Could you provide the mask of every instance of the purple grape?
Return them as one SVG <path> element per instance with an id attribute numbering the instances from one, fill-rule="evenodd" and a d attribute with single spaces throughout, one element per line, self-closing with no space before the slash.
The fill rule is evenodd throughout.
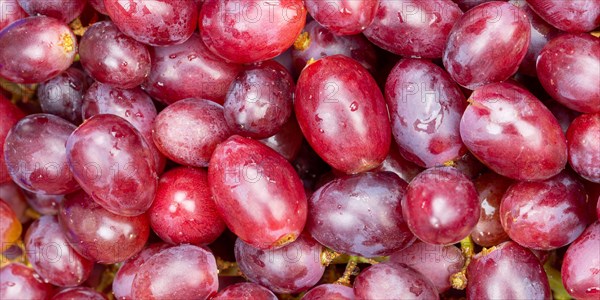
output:
<path id="1" fill-rule="evenodd" d="M 20 263 L 10 263 L 0 269 L 0 299 L 48 299 L 52 293 L 53 288 L 52 285 L 43 282 L 39 275 L 32 269 Z"/>
<path id="2" fill-rule="evenodd" d="M 13 22 L 27 17 L 28 15 L 20 6 L 17 0 L 0 0 L 0 31 L 7 26 Z"/>
<path id="3" fill-rule="evenodd" d="M 16 0 L 20 5 L 30 16 L 43 15 L 60 20 L 65 23 L 68 23 L 79 16 L 83 11 L 87 0 L 70 0 L 66 1 L 56 0 Z"/>
<path id="4" fill-rule="evenodd" d="M 211 300 L 233 300 L 231 299 L 240 300 L 277 300 L 278 298 L 271 291 L 260 285 L 253 283 L 248 282 L 244 282 L 231 285 L 222 290 L 216 295 Z"/>
<path id="5" fill-rule="evenodd" d="M 471 237 L 476 244 L 485 247 L 491 247 L 510 239 L 502 226 L 500 218 L 500 207 L 502 198 L 513 181 L 495 173 L 491 172 L 483 174 L 475 179 L 474 183 L 479 195 L 481 213 L 477 224 L 471 233 Z"/>
<path id="6" fill-rule="evenodd" d="M 357 299 L 422 299 L 430 300 L 439 299 L 438 291 L 430 280 L 420 273 L 404 264 L 392 262 L 386 262 L 373 265 L 362 271 L 356 278 L 353 289 Z"/>
<path id="7" fill-rule="evenodd" d="M 67 120 L 77 125 L 82 122 L 81 110 L 82 100 L 85 93 L 89 86 L 87 82 L 86 75 L 79 69 L 72 67 L 57 76 L 39 85 L 37 91 L 37 95 L 43 112 L 55 115 Z"/>
<path id="8" fill-rule="evenodd" d="M 323 299 L 340 300 L 354 300 L 355 298 L 353 288 L 338 284 L 322 284 L 313 288 L 306 293 L 301 299 L 304 300 L 319 300 Z"/>
<path id="9" fill-rule="evenodd" d="M 289 161 L 293 161 L 298 155 L 304 139 L 300 128 L 293 114 L 277 133 L 267 138 L 259 140 L 261 142 L 277 152 Z"/>
<path id="10" fill-rule="evenodd" d="M 27 202 L 34 210 L 43 215 L 55 215 L 58 213 L 60 204 L 64 200 L 64 195 L 51 195 L 39 193 L 35 193 L 24 190 L 25 197 Z"/>
<path id="11" fill-rule="evenodd" d="M 564 256 L 561 270 L 562 280 L 567 292 L 573 297 L 578 299 L 587 300 L 597 299 L 600 295 L 600 273 L 597 271 L 600 270 L 600 252 L 597 250 L 600 249 L 600 224 L 597 220 L 585 230 L 582 235 L 569 246 Z"/>
<path id="12" fill-rule="evenodd" d="M 423 168 L 410 161 L 406 160 L 400 153 L 398 147 L 396 143 L 392 143 L 390 150 L 386 159 L 382 162 L 380 166 L 372 171 L 384 171 L 393 172 L 406 182 L 410 182 L 416 175 L 423 171 Z"/>
<path id="13" fill-rule="evenodd" d="M 146 261 L 159 252 L 169 247 L 169 245 L 165 243 L 157 243 L 148 246 L 135 255 L 124 262 L 115 275 L 112 285 L 112 290 L 117 300 L 133 300 L 132 291 L 132 284 L 135 277 L 140 268 Z"/>

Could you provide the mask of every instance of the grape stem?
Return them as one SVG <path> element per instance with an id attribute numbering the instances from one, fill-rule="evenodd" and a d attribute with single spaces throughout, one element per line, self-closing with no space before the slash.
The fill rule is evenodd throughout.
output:
<path id="1" fill-rule="evenodd" d="M 350 277 L 353 275 L 357 275 L 359 271 L 357 264 L 358 264 L 359 258 L 360 257 L 354 256 L 350 256 L 344 272 L 343 275 L 333 284 L 338 284 L 347 286 L 351 286 L 351 284 Z"/>
<path id="2" fill-rule="evenodd" d="M 460 241 L 461 250 L 463 255 L 465 259 L 464 265 L 460 271 L 451 275 L 449 279 L 452 287 L 458 290 L 464 290 L 466 287 L 468 282 L 466 272 L 468 266 L 474 253 L 474 245 L 473 241 L 469 235 Z"/>
<path id="3" fill-rule="evenodd" d="M 543 266 L 548 278 L 549 284 L 551 289 L 553 293 L 554 299 L 559 300 L 567 300 L 572 298 L 570 296 L 564 287 L 562 281 L 560 272 L 557 270 L 548 262 Z"/>
<path id="4" fill-rule="evenodd" d="M 113 293 L 112 293 L 111 289 L 113 281 L 119 269 L 121 264 L 114 264 L 106 267 L 103 272 L 99 283 L 97 287 L 95 288 L 97 292 L 104 293 L 110 300 L 114 299 Z"/>
<path id="5" fill-rule="evenodd" d="M 37 84 L 28 84 L 30 85 L 12 83 L 0 77 L 0 88 L 1 88 L 7 91 L 11 94 L 11 103 L 16 104 L 19 102 L 28 103 L 33 98 L 36 93 Z"/>
<path id="6" fill-rule="evenodd" d="M 320 260 L 322 265 L 327 266 L 329 266 L 334 260 L 340 256 L 341 256 L 341 254 L 332 250 L 328 248 L 325 248 L 321 253 Z"/>
<path id="7" fill-rule="evenodd" d="M 238 266 L 236 262 L 232 262 L 226 261 L 222 259 L 218 257 L 217 256 L 216 261 L 219 276 L 229 276 L 234 277 L 241 276 L 243 275 Z"/>

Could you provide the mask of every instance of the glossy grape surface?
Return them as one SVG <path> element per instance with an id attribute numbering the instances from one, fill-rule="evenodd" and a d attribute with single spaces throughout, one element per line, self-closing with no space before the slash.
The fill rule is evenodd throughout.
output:
<path id="1" fill-rule="evenodd" d="M 0 119 L 0 183 L 10 181 L 10 177 L 9 172 L 7 168 L 4 156 L 4 144 L 6 137 L 11 129 L 19 120 L 25 116 L 23 112 L 13 104 L 10 101 L 0 94 L 0 114 L 3 116 Z M 5 4 L 0 3 L 1 6 Z"/>
<path id="2" fill-rule="evenodd" d="M 169 245 L 165 243 L 155 243 L 148 246 L 132 257 L 125 261 L 116 274 L 112 284 L 112 290 L 117 300 L 132 300 L 132 284 L 136 274 L 145 262 L 160 251 L 169 247 Z"/>
<path id="3" fill-rule="evenodd" d="M 34 193 L 24 190 L 24 192 L 27 203 L 32 208 L 39 213 L 43 215 L 56 215 L 58 212 L 60 204 L 64 200 L 64 195 L 51 195 L 40 193 Z"/>
<path id="4" fill-rule="evenodd" d="M 354 286 L 354 293 L 357 299 L 426 299 L 430 300 L 439 299 L 438 293 L 432 282 L 419 272 L 403 264 L 392 262 L 386 262 L 373 265 L 362 271 L 359 276 L 355 279 Z"/>
<path id="5" fill-rule="evenodd" d="M 376 168 L 372 171 L 384 171 L 393 172 L 406 182 L 410 182 L 416 175 L 423 171 L 423 168 L 410 161 L 406 160 L 401 154 L 396 143 L 392 143 L 388 155 L 378 168 Z"/>
<path id="6" fill-rule="evenodd" d="M 354 300 L 355 298 L 354 292 L 352 287 L 348 287 L 343 285 L 335 284 L 322 284 L 313 288 L 306 293 L 301 299 L 304 300 L 316 300 L 325 299 L 348 300 Z"/>
<path id="7" fill-rule="evenodd" d="M 580 175 L 586 179 L 593 182 L 600 183 L 600 113 L 594 114 L 584 114 L 574 120 L 571 124 L 567 132 L 567 137 L 569 152 L 569 162 L 572 168 Z"/>
<path id="8" fill-rule="evenodd" d="M 77 299 L 94 300 L 106 300 L 105 296 L 93 289 L 88 287 L 74 287 L 72 288 L 64 289 L 53 296 L 50 300 L 73 300 Z"/>
<path id="9" fill-rule="evenodd" d="M 510 240 L 502 225 L 500 219 L 500 206 L 502 198 L 513 181 L 504 177 L 491 172 L 483 174 L 475 179 L 474 183 L 479 196 L 480 206 L 480 216 L 477 224 L 471 233 L 471 237 L 476 244 L 485 247 L 491 247 L 505 241 Z"/>
<path id="10" fill-rule="evenodd" d="M 43 282 L 37 273 L 32 269 L 20 263 L 10 263 L 0 269 L 0 299 L 48 299 L 52 293 L 52 285 Z"/>
<path id="11" fill-rule="evenodd" d="M 73 67 L 71 67 L 59 75 L 39 85 L 37 91 L 37 95 L 43 112 L 55 115 L 69 121 L 74 124 L 79 125 L 82 121 L 81 109 L 83 96 L 89 87 L 86 76 L 82 71 Z"/>
<path id="12" fill-rule="evenodd" d="M 304 139 L 300 128 L 293 114 L 277 133 L 267 138 L 259 140 L 259 141 L 277 152 L 289 161 L 293 161 L 298 155 Z"/>
<path id="13" fill-rule="evenodd" d="M 338 0 L 332 1 L 306 0 L 305 4 L 309 14 L 319 23 L 337 35 L 352 35 L 359 34 L 372 23 L 380 1 L 378 0 Z"/>
<path id="14" fill-rule="evenodd" d="M 569 32 L 585 32 L 590 31 L 600 26 L 600 1 L 594 0 L 583 1 L 581 0 L 572 1 L 552 0 L 527 0 L 528 5 L 550 24 L 561 30 Z"/>
<path id="15" fill-rule="evenodd" d="M 67 1 L 53 0 L 17 0 L 20 6 L 31 16 L 42 15 L 54 18 L 60 20 L 65 23 L 68 23 L 80 15 L 84 9 L 86 2 L 85 0 L 71 0 Z"/>
<path id="16" fill-rule="evenodd" d="M 598 250 L 600 247 L 600 223 L 597 221 L 588 227 L 579 238 L 572 243 L 567 250 L 564 257 L 561 272 L 563 284 L 570 295 L 578 299 L 597 299 L 600 294 L 600 273 L 596 270 L 600 269 L 600 254 Z"/>
<path id="17" fill-rule="evenodd" d="M 28 15 L 19 5 L 17 0 L 0 0 L 0 31 L 7 26 L 13 22 L 23 18 L 27 17 Z"/>
<path id="18" fill-rule="evenodd" d="M 211 299 L 216 300 L 229 300 L 233 299 L 240 300 L 276 300 L 278 299 L 273 292 L 262 286 L 257 284 L 248 282 L 239 283 L 229 286 L 222 290 L 216 295 Z"/>

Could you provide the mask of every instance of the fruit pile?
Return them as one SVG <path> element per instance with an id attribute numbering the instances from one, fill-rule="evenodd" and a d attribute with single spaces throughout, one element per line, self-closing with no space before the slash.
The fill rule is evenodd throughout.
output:
<path id="1" fill-rule="evenodd" d="M 600 0 L 174 0 L 0 0 L 0 299 L 427 299 L 600 299 Z"/>

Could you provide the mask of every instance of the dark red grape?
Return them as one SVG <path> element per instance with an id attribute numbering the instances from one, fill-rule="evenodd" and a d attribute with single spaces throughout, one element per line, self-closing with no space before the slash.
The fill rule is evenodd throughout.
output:
<path id="1" fill-rule="evenodd" d="M 30 16 L 43 15 L 57 19 L 63 22 L 68 23 L 79 16 L 83 11 L 87 0 L 71 0 L 67 1 L 55 0 L 16 0 L 20 5 Z"/>
<path id="2" fill-rule="evenodd" d="M 332 1 L 310 0 L 306 0 L 305 3 L 308 13 L 318 22 L 336 35 L 352 35 L 361 33 L 368 26 L 372 23 L 376 13 L 379 4 L 379 0 L 336 0 Z"/>
<path id="3" fill-rule="evenodd" d="M 437 166 L 456 159 L 465 153 L 466 149 L 461 140 L 459 129 L 460 120 L 467 104 L 464 96 L 459 88 L 442 68 L 426 60 L 414 59 L 404 59 L 397 63 L 387 78 L 385 89 L 385 96 L 390 112 L 392 124 L 392 132 L 397 143 L 401 154 L 407 159 L 423 167 L 430 167 Z"/>
<path id="4" fill-rule="evenodd" d="M 571 124 L 567 132 L 567 136 L 569 155 L 569 162 L 573 169 L 580 175 L 586 179 L 593 182 L 600 183 L 600 113 L 594 114 L 584 114 L 575 119 Z"/>
<path id="5" fill-rule="evenodd" d="M 600 270 L 600 252 L 597 250 L 600 249 L 600 224 L 597 220 L 585 230 L 582 235 L 569 246 L 564 256 L 561 272 L 563 284 L 570 295 L 575 298 L 585 300 L 599 299 L 600 293 L 600 273 L 597 271 Z"/>
<path id="6" fill-rule="evenodd" d="M 67 69 L 73 62 L 77 49 L 77 38 L 66 24 L 56 19 L 43 16 L 36 16 L 19 20 L 14 22 L 0 31 L 0 45 L 4 45 L 0 49 L 0 76 L 16 83 L 37 83 L 49 80 Z"/>
<path id="7" fill-rule="evenodd" d="M 32 269 L 20 263 L 10 263 L 0 269 L 0 299 L 46 299 L 50 297 L 52 293 L 52 285 L 43 282 L 37 273 Z"/>
<path id="8" fill-rule="evenodd" d="M 134 0 L 125 2 L 118 0 L 104 0 L 104 5 L 107 12 L 111 19 L 115 24 L 123 33 L 140 42 L 155 46 L 162 46 L 180 44 L 184 42 L 191 36 L 195 29 L 197 23 L 198 9 L 193 0 L 166 1 L 162 0 L 158 1 Z"/>
<path id="9" fill-rule="evenodd" d="M 150 54 L 146 46 L 122 33 L 115 24 L 109 21 L 102 21 L 94 24 L 88 27 L 81 39 L 79 49 L 80 60 L 83 67 L 95 80 L 119 88 L 126 89 L 133 88 L 143 83 L 148 76 L 151 69 Z"/>
<path id="10" fill-rule="evenodd" d="M 451 0 L 456 3 L 457 3 L 460 8 L 465 12 L 482 3 L 494 1 L 495 0 Z"/>
<path id="11" fill-rule="evenodd" d="M 379 173 L 362 173 L 357 175 L 338 178 L 326 184 L 313 193 L 309 201 L 309 210 L 306 228 L 315 239 L 325 246 L 338 252 L 367 257 L 384 256 L 389 255 L 410 245 L 415 238 L 408 228 L 402 214 L 400 202 L 405 193 L 407 184 L 395 174 L 388 172 Z"/>
<path id="12" fill-rule="evenodd" d="M 0 0 L 0 31 L 7 26 L 13 22 L 23 18 L 25 18 L 29 15 L 20 7 L 17 0 Z"/>
<path id="13" fill-rule="evenodd" d="M 498 245 L 488 250 L 483 251 L 473 256 L 467 270 L 468 284 L 466 290 L 467 296 L 471 299 L 553 299 L 549 286 L 548 280 L 545 272 L 537 257 L 529 250 L 520 246 L 516 242 L 509 241 Z"/>
<path id="14" fill-rule="evenodd" d="M 212 195 L 219 211 L 229 229 L 233 232 L 242 240 L 254 247 L 265 249 L 283 246 L 295 240 L 305 225 L 307 213 L 307 202 L 302 183 L 290 163 L 273 150 L 257 141 L 234 135 L 218 146 L 213 154 L 209 164 L 209 184 Z"/>
<path id="15" fill-rule="evenodd" d="M 106 210 L 99 205 L 88 195 L 81 191 L 67 195 L 62 203 L 58 217 L 67 239 L 71 247 L 84 257 L 99 263 L 110 264 L 123 261 L 139 252 L 145 244 L 149 235 L 149 221 L 147 215 L 143 214 L 138 216 L 128 217 L 114 214 Z"/>
<path id="16" fill-rule="evenodd" d="M 600 70 L 600 38 L 587 34 L 565 34 L 553 39 L 544 46 L 537 60 L 537 74 L 540 82 L 549 95 L 562 104 L 571 109 L 586 113 L 595 113 L 600 112 Z"/>
<path id="17" fill-rule="evenodd" d="M 42 192 L 50 194 L 65 194 L 77 190 L 79 187 L 67 164 L 67 157 L 65 153 L 65 144 L 68 138 L 76 128 L 73 124 L 53 115 L 47 114 L 33 114 L 22 119 L 14 126 L 6 137 L 4 155 L 11 178 L 21 187 L 33 192 Z"/>
<path id="18" fill-rule="evenodd" d="M 491 247 L 510 239 L 501 224 L 500 217 L 500 206 L 502 198 L 511 184 L 514 183 L 509 179 L 491 172 L 477 177 L 474 181 L 479 197 L 480 205 L 480 216 L 477 224 L 471 233 L 471 237 L 476 244 L 485 247 Z"/>
<path id="19" fill-rule="evenodd" d="M 17 107 L 10 102 L 10 101 L 0 94 L 0 115 L 3 115 L 0 119 L 0 183 L 11 181 L 9 172 L 7 168 L 4 156 L 4 144 L 7 136 L 11 128 L 21 119 L 26 115 Z M 0 5 L 4 5 L 4 4 L 0 2 Z"/>
<path id="20" fill-rule="evenodd" d="M 87 287 L 73 287 L 71 288 L 65 289 L 54 295 L 50 300 L 104 300 L 108 299 L 105 296 L 91 288 Z"/>
<path id="21" fill-rule="evenodd" d="M 66 238 L 55 216 L 43 216 L 30 226 L 24 239 L 27 257 L 34 269 L 45 281 L 58 286 L 76 286 L 82 284 L 88 277 L 92 270 L 94 263 L 81 256 L 71 248 L 67 242 Z"/>
<path id="22" fill-rule="evenodd" d="M 69 165 L 75 177 L 85 191 L 92 196 L 95 201 L 111 212 L 122 215 L 138 215 L 144 213 L 151 205 L 157 185 L 157 179 L 154 158 L 150 149 L 141 133 L 123 118 L 109 114 L 100 114 L 89 119 L 76 130 L 69 138 L 66 145 Z"/>
<path id="23" fill-rule="evenodd" d="M 231 285 L 222 290 L 216 295 L 211 300 L 233 300 L 231 299 L 240 300 L 277 300 L 278 298 L 268 289 L 257 284 L 248 282 L 244 282 Z"/>
<path id="24" fill-rule="evenodd" d="M 274 61 L 267 61 L 249 67 L 240 73 L 232 83 L 225 99 L 224 108 L 224 115 L 228 126 L 237 134 L 258 139 L 269 137 L 278 132 L 291 116 L 293 107 L 293 99 L 295 87 L 294 80 L 287 70 L 280 64 Z"/>
<path id="25" fill-rule="evenodd" d="M 8 248 L 15 242 L 20 238 L 22 231 L 22 224 L 18 219 L 15 213 L 9 205 L 5 203 L 3 199 L 0 199 L 0 253 Z"/>
<path id="26" fill-rule="evenodd" d="M 25 197 L 27 202 L 34 210 L 43 215 L 54 215 L 58 213 L 60 203 L 63 201 L 64 195 L 51 195 L 39 193 L 35 193 L 24 190 Z"/>
<path id="27" fill-rule="evenodd" d="M 550 24 L 561 30 L 569 32 L 585 32 L 593 30 L 600 25 L 600 1 L 594 0 L 575 0 L 571 1 L 555 0 L 527 0 L 528 5 Z"/>
<path id="28" fill-rule="evenodd" d="M 79 69 L 72 67 L 57 76 L 39 85 L 37 91 L 37 95 L 43 112 L 55 115 L 67 120 L 77 125 L 82 122 L 81 106 L 83 97 L 89 86 L 87 82 L 86 75 Z"/>
<path id="29" fill-rule="evenodd" d="M 485 170 L 485 166 L 475 157 L 469 152 L 467 153 L 457 160 L 451 163 L 452 167 L 456 168 L 468 177 L 472 179 L 476 178 L 478 176 Z"/>
<path id="30" fill-rule="evenodd" d="M 430 300 L 439 299 L 438 291 L 430 280 L 420 273 L 404 264 L 392 262 L 386 262 L 373 265 L 362 271 L 356 279 L 354 283 L 354 293 L 357 299 L 422 299 Z"/>
<path id="31" fill-rule="evenodd" d="M 2 183 L 0 185 L 0 199 L 4 200 L 11 208 L 15 213 L 18 219 L 21 223 L 25 223 L 29 221 L 30 217 L 26 213 L 28 206 L 23 192 L 14 182 L 9 180 L 8 182 Z"/>
<path id="32" fill-rule="evenodd" d="M 186 98 L 203 98 L 222 103 L 231 83 L 242 67 L 236 64 L 226 62 L 209 51 L 198 35 L 194 34 L 183 44 L 165 47 L 155 47 L 150 50 L 151 55 L 152 67 L 150 74 L 142 87 L 147 92 L 154 98 L 166 104 L 170 104 Z"/>
<path id="33" fill-rule="evenodd" d="M 454 26 L 448 38 L 443 57 L 443 63 L 451 77 L 459 84 L 471 90 L 489 83 L 504 81 L 515 73 L 526 54 L 530 40 L 530 23 L 525 13 L 520 9 L 508 3 L 500 1 L 492 1 L 480 5 L 468 11 Z"/>
<path id="34" fill-rule="evenodd" d="M 217 292 L 218 288 L 218 272 L 216 262 L 212 253 L 200 247 L 192 245 L 181 245 L 162 250 L 148 259 L 139 268 L 133 280 L 132 287 L 132 299 L 207 299 Z"/>
<path id="35" fill-rule="evenodd" d="M 583 185 L 573 176 L 564 172 L 554 177 L 540 182 L 521 182 L 513 184 L 504 195 L 500 207 L 500 218 L 503 228 L 512 240 L 527 248 L 543 250 L 551 250 L 568 245 L 580 235 L 589 223 L 587 208 L 587 196 Z"/>
<path id="36" fill-rule="evenodd" d="M 165 243 L 158 243 L 147 246 L 137 254 L 124 262 L 115 275 L 112 285 L 112 290 L 117 300 L 132 300 L 132 284 L 135 277 L 141 266 L 150 258 L 162 250 L 167 248 L 170 246 Z"/>
<path id="37" fill-rule="evenodd" d="M 209 100 L 192 98 L 179 101 L 169 106 L 158 114 L 154 122 L 153 133 L 153 139 L 155 144 L 162 153 L 171 160 L 183 165 L 198 167 L 207 167 L 212 154 L 218 144 L 222 142 L 231 135 L 230 131 L 225 119 L 222 106 Z"/>
<path id="38" fill-rule="evenodd" d="M 323 58 L 308 66 L 303 70 L 296 87 L 295 111 L 298 122 L 306 139 L 318 155 L 334 168 L 346 173 L 357 173 L 373 169 L 379 165 L 385 158 L 389 150 L 391 141 L 391 131 L 388 114 L 382 94 L 375 81 L 364 67 L 350 58 L 340 55 L 336 55 Z"/>
<path id="39" fill-rule="evenodd" d="M 450 167 L 439 167 L 425 170 L 414 178 L 408 186 L 402 202 L 401 208 L 410 230 L 422 241 L 432 244 L 453 244 L 468 236 L 478 221 L 480 214 L 480 207 L 476 189 L 474 185 L 462 172 Z"/>
<path id="40" fill-rule="evenodd" d="M 319 300 L 323 299 L 338 300 L 354 300 L 355 298 L 353 288 L 338 284 L 322 284 L 313 288 L 306 293 L 301 299 L 304 300 Z"/>
<path id="41" fill-rule="evenodd" d="M 325 268 L 321 263 L 320 257 L 323 247 L 307 235 L 300 235 L 294 242 L 290 243 L 279 249 L 263 250 L 253 247 L 238 239 L 235 244 L 235 256 L 239 267 L 245 277 L 254 282 L 265 286 L 272 291 L 278 293 L 296 293 L 307 290 L 316 284 L 323 275 Z"/>
<path id="42" fill-rule="evenodd" d="M 299 0 L 285 0 L 273 2 L 265 0 L 249 0 L 245 1 L 233 0 L 206 0 L 202 6 L 199 19 L 199 25 L 200 33 L 205 44 L 212 52 L 228 61 L 239 63 L 252 63 L 271 59 L 282 53 L 292 45 L 301 31 L 305 24 L 306 12 L 303 1 Z"/>
<path id="43" fill-rule="evenodd" d="M 464 262 L 464 258 L 459 248 L 453 245 L 444 246 L 428 244 L 418 241 L 407 248 L 391 255 L 389 260 L 392 262 L 401 263 L 419 272 L 432 281 L 438 292 L 442 293 L 450 289 L 450 276 L 462 269 Z"/>
<path id="44" fill-rule="evenodd" d="M 487 166 L 500 175 L 519 180 L 542 180 L 547 179 L 559 173 L 565 167 L 567 160 L 566 139 L 556 119 L 548 109 L 528 91 L 512 83 L 496 83 L 484 86 L 475 90 L 469 99 L 470 104 L 461 118 L 460 131 L 463 142 L 472 153 Z"/>
<path id="45" fill-rule="evenodd" d="M 210 192 L 207 171 L 199 169 L 179 167 L 170 170 L 161 176 L 153 203 L 149 210 L 150 222 L 153 230 L 162 240 L 172 244 L 188 243 L 193 244 L 210 244 L 225 230 L 225 224 L 218 212 Z"/>
<path id="46" fill-rule="evenodd" d="M 104 4 L 104 0 L 88 0 L 88 3 L 98 12 L 105 15 L 108 15 L 108 13 Z"/>
<path id="47" fill-rule="evenodd" d="M 300 128 L 293 114 L 289 119 L 276 134 L 259 141 L 277 152 L 289 161 L 293 161 L 298 155 L 304 139 Z"/>
<path id="48" fill-rule="evenodd" d="M 390 150 L 386 159 L 382 162 L 380 166 L 374 169 L 373 171 L 384 171 L 393 172 L 406 182 L 409 182 L 424 169 L 417 165 L 412 162 L 405 159 L 401 154 L 396 143 L 392 143 Z"/>
<path id="49" fill-rule="evenodd" d="M 550 110 L 557 120 L 565 136 L 568 128 L 575 118 L 582 114 L 581 113 L 567 108 L 563 105 L 555 101 L 550 100 L 543 104 Z"/>

